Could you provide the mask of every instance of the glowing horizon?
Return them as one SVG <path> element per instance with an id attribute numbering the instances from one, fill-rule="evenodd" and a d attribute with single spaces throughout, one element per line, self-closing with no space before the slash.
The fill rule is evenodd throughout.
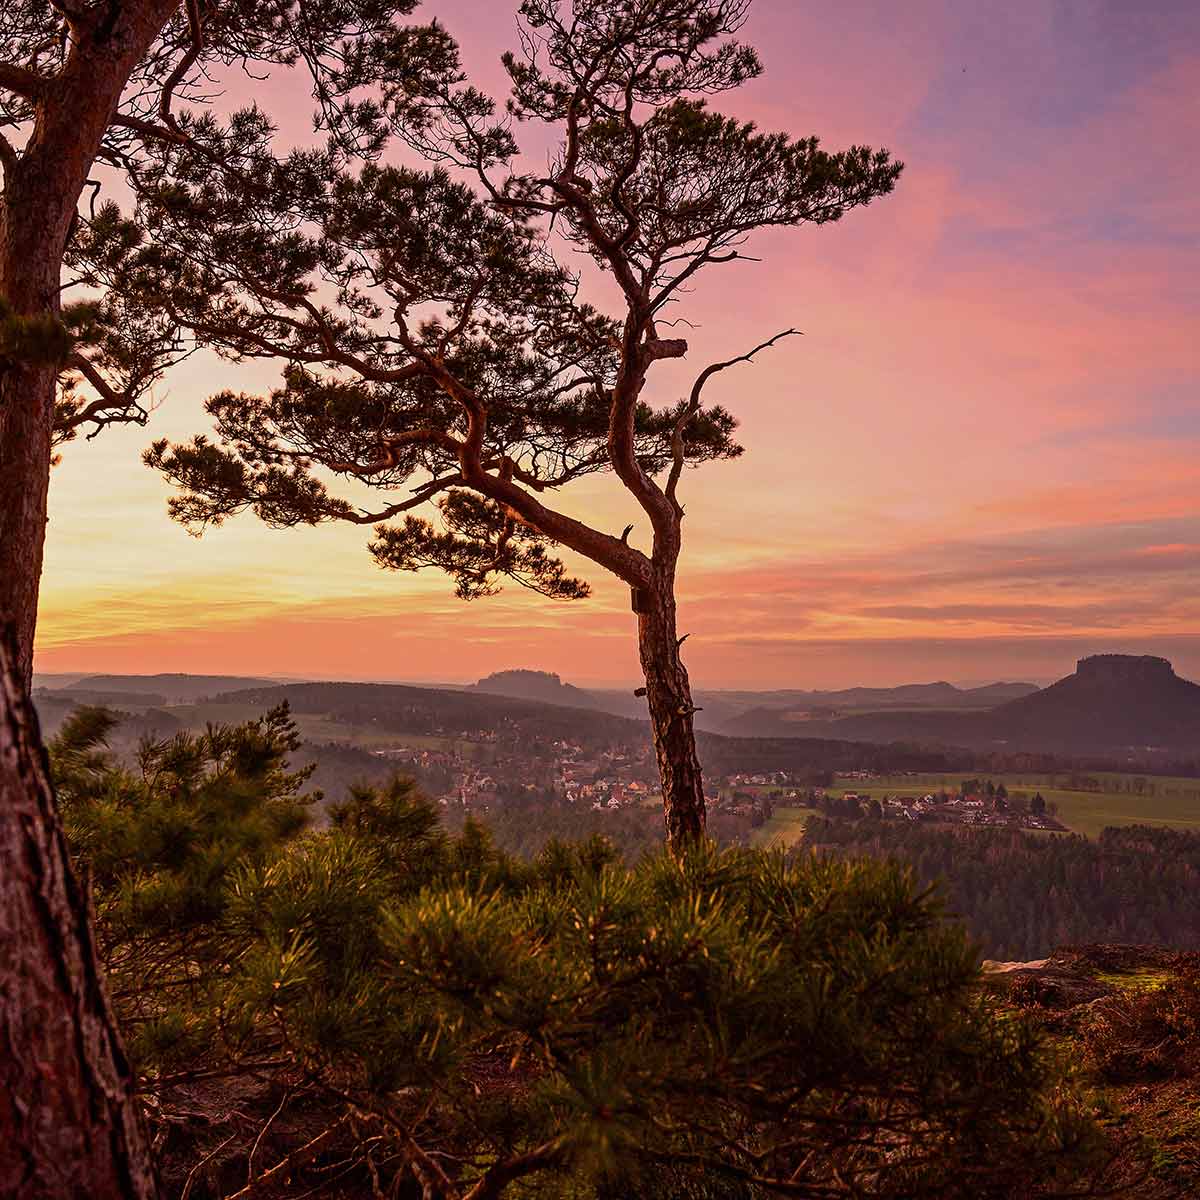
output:
<path id="1" fill-rule="evenodd" d="M 1196 237 L 1200 166 L 1187 151 L 1200 134 L 1200 9 L 1183 3 L 1070 5 L 1026 2 L 1000 10 L 945 4 L 848 3 L 809 21 L 791 0 L 756 0 L 745 37 L 763 50 L 767 75 L 718 105 L 765 128 L 820 134 L 826 145 L 885 144 L 908 165 L 895 194 L 833 227 L 770 233 L 751 247 L 764 262 L 709 270 L 683 314 L 697 325 L 686 364 L 652 376 L 649 399 L 669 404 L 704 363 L 738 353 L 790 324 L 805 331 L 710 390 L 741 418 L 745 457 L 688 475 L 679 605 L 695 687 L 824 687 L 950 679 L 1049 679 L 1068 673 L 1083 653 L 1163 653 L 1183 676 L 1200 677 L 1200 344 L 1200 240 Z M 369 561 L 361 528 L 272 531 L 246 517 L 197 541 L 165 518 L 166 486 L 138 462 L 149 440 L 207 431 L 201 403 L 215 390 L 270 388 L 278 367 L 230 365 L 204 355 L 168 378 L 150 426 L 71 445 L 54 475 L 36 669 L 467 681 L 510 666 L 549 669 L 578 684 L 623 684 L 637 677 L 633 619 L 624 587 L 577 563 L 596 590 L 591 600 L 562 606 L 511 588 L 495 600 L 460 603 L 441 575 L 384 575 Z M 485 88 L 499 90 L 498 54 L 512 44 L 512 17 L 499 4 L 463 1 L 422 6 L 463 40 L 465 60 Z M 617 529 L 639 515 L 613 486 L 593 481 L 563 495 L 563 506 Z M 265 107 L 277 115 L 277 90 L 265 85 Z"/>

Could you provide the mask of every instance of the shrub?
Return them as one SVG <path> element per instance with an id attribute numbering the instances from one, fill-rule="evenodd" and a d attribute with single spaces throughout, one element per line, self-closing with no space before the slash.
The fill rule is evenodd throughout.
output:
<path id="1" fill-rule="evenodd" d="M 295 732 L 283 710 L 259 722 L 144 748 L 138 772 L 121 771 L 97 748 L 104 722 L 70 726 L 54 750 L 71 837 L 93 880 L 110 979 L 172 1175 L 188 1173 L 193 1200 L 278 1165 L 306 1188 L 337 1176 L 343 1188 L 477 1200 L 503 1195 L 711 1197 L 778 1195 L 1007 1196 L 1056 1168 L 1077 1170 L 1091 1135 L 1033 1027 L 981 993 L 973 946 L 906 869 L 890 863 L 850 862 L 701 846 L 679 863 L 662 853 L 627 868 L 606 841 L 551 842 L 531 864 L 505 856 L 473 821 L 452 837 L 410 783 L 354 790 L 322 831 L 303 831 L 302 779 L 285 769 Z"/>
<path id="2" fill-rule="evenodd" d="M 1111 1083 L 1189 1075 L 1200 1069 L 1200 967 L 1193 962 L 1185 964 L 1156 988 L 1123 990 L 1093 1005 L 1082 1031 L 1089 1064 Z"/>

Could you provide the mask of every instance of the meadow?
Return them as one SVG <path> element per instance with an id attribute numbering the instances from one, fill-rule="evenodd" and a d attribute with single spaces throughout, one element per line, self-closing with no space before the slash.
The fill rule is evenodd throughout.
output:
<path id="1" fill-rule="evenodd" d="M 1096 781 L 1097 791 L 1068 785 L 1067 775 L 1009 773 L 989 776 L 998 786 L 1002 781 L 1010 794 L 1041 792 L 1048 805 L 1054 807 L 1060 820 L 1073 831 L 1093 838 L 1106 827 L 1147 824 L 1186 829 L 1200 829 L 1200 780 L 1192 778 L 1143 776 L 1113 773 L 1088 773 L 1088 778 Z M 919 774 L 861 780 L 838 776 L 829 790 L 837 794 L 848 790 L 879 799 L 886 795 L 910 795 L 958 789 L 963 776 L 944 774 Z"/>
<path id="2" fill-rule="evenodd" d="M 754 831 L 750 841 L 753 845 L 762 847 L 779 846 L 788 846 L 800 840 L 807 820 L 817 812 L 810 807 L 789 806 L 775 808 L 771 816 L 761 827 Z"/>

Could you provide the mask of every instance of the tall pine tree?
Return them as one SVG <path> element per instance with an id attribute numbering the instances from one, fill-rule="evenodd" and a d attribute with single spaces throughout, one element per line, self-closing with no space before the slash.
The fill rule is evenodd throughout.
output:
<path id="1" fill-rule="evenodd" d="M 113 287 L 139 292 L 203 340 L 236 357 L 275 356 L 288 362 L 282 388 L 268 396 L 222 394 L 209 401 L 218 440 L 154 446 L 147 459 L 181 488 L 172 513 L 199 528 L 248 508 L 279 527 L 336 520 L 378 525 L 370 551 L 385 568 L 447 570 L 463 598 L 488 594 L 506 577 L 552 598 L 579 599 L 589 590 L 552 552 L 563 546 L 618 576 L 630 588 L 670 841 L 677 851 L 704 834 L 705 806 L 688 675 L 681 658 L 675 592 L 684 510 L 678 491 L 685 466 L 738 455 L 733 416 L 705 398 L 714 376 L 774 345 L 792 329 L 698 372 L 686 400 L 651 406 L 648 388 L 656 363 L 686 355 L 688 341 L 667 335 L 668 315 L 707 269 L 739 261 L 748 236 L 767 227 L 828 223 L 890 191 L 901 168 L 884 152 L 857 146 L 829 154 L 813 139 L 768 133 L 710 110 L 704 96 L 731 91 L 760 72 L 758 56 L 734 38 L 746 15 L 746 0 L 659 0 L 615 5 L 604 0 L 528 0 L 520 6 L 522 53 L 504 58 L 513 85 L 508 110 L 517 122 L 538 122 L 557 143 L 548 172 L 523 169 L 510 122 L 496 120 L 493 103 L 461 79 L 430 97 L 419 118 L 395 127 L 434 164 L 432 170 L 374 166 L 343 172 L 326 155 L 296 154 L 265 182 L 262 199 L 248 212 L 240 189 L 198 159 L 194 175 L 143 193 L 137 219 L 157 257 L 146 270 L 137 253 L 117 257 L 109 271 Z M 549 497 L 597 471 L 614 475 L 646 514 L 650 544 L 587 524 Z M 621 312 L 608 318 L 580 300 L 580 279 L 563 263 L 581 251 L 616 283 Z M 382 491 L 378 505 L 367 509 L 329 491 L 329 476 Z M 111 210 L 95 225 L 96 259 L 124 225 Z M 441 528 L 412 511 L 430 505 L 440 512 Z"/>

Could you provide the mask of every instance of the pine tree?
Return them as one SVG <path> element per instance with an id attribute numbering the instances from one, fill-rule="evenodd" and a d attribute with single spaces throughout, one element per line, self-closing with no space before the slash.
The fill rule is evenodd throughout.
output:
<path id="1" fill-rule="evenodd" d="M 379 141 L 380 110 L 358 98 L 375 83 L 385 58 L 392 115 L 404 110 L 406 89 L 445 67 L 448 44 L 439 29 L 409 30 L 399 24 L 416 0 L 334 0 L 319 4 L 194 0 L 7 0 L 0 8 L 0 479 L 0 624 L 14 628 L 10 708 L 19 711 L 30 684 L 53 448 L 85 428 L 90 435 L 113 423 L 145 421 L 145 390 L 190 348 L 168 312 L 103 288 L 104 260 L 81 258 L 81 198 L 90 186 L 89 209 L 102 184 L 91 176 L 96 166 L 134 191 L 151 170 L 157 184 L 170 152 L 203 159 L 249 189 L 261 185 L 244 175 L 246 130 L 266 121 L 257 109 L 222 122 L 204 111 L 213 69 L 238 64 L 254 78 L 272 67 L 302 68 L 311 78 L 319 125 L 343 154 L 365 150 Z M 62 874 L 52 797 L 27 763 L 38 754 L 36 734 L 13 751 L 0 808 L 0 845 L 58 882 L 47 890 L 38 886 L 39 870 L 5 866 L 6 936 L 21 950 L 0 965 L 26 979 L 59 980 L 57 1002 L 74 992 L 66 1011 L 76 1024 L 70 1031 L 56 1017 L 45 1024 L 56 1050 L 41 1060 L 61 1075 L 64 1102 L 81 1097 L 70 1089 L 80 1070 L 113 1101 L 84 1102 L 60 1119 L 63 1148 L 72 1135 L 126 1159 L 127 1179 L 119 1186 L 95 1173 L 91 1195 L 144 1195 L 150 1187 L 118 1109 L 130 1086 L 119 1050 L 108 1044 L 86 947 L 87 921 L 80 894 Z M 74 1151 L 3 1135 L 16 1110 L 8 1106 L 0 1138 L 7 1150 L 23 1151 L 29 1178 L 79 1165 Z M 14 1039 L 9 1047 L 36 1057 L 13 1065 L 10 1080 L 37 1078 L 37 1044 Z M 47 919 L 68 931 L 64 941 L 47 938 Z M 81 1048 L 78 1063 L 55 1059 L 74 1045 Z M 85 302 L 71 299 L 76 284 L 91 291 Z"/>
<path id="2" fill-rule="evenodd" d="M 54 802 L 35 715 L 22 687 L 19 661 L 10 629 L 0 635 L 0 812 L 0 946 L 0 1194 L 30 1200 L 56 1200 L 68 1196 L 86 1196 L 101 1200 L 148 1200 L 156 1194 L 156 1183 L 121 1036 L 115 1024 L 88 918 L 85 891 L 68 858 L 67 844 Z"/>
<path id="3" fill-rule="evenodd" d="M 462 80 L 432 95 L 421 118 L 398 128 L 433 169 L 365 165 L 346 171 L 321 154 L 294 154 L 254 201 L 200 161 L 193 176 L 143 194 L 137 218 L 157 261 L 116 256 L 113 283 L 149 296 L 156 273 L 162 289 L 151 304 L 229 355 L 277 357 L 289 363 L 281 389 L 266 397 L 225 393 L 210 400 L 218 440 L 154 446 L 147 459 L 181 489 L 172 514 L 199 529 L 248 508 L 276 527 L 339 520 L 378 526 L 369 550 L 380 565 L 397 570 L 443 569 L 463 599 L 489 595 L 506 579 L 558 600 L 580 599 L 589 591 L 554 554 L 562 546 L 616 575 L 630 588 L 670 843 L 677 851 L 703 836 L 705 813 L 689 680 L 681 658 L 674 593 L 684 510 L 678 491 L 684 467 L 740 455 L 732 414 L 706 400 L 712 380 L 796 332 L 790 328 L 699 372 L 685 400 L 651 407 L 648 385 L 658 363 L 688 353 L 670 315 L 707 271 L 745 259 L 745 240 L 758 229 L 828 223 L 890 191 L 901 168 L 884 152 L 857 146 L 829 154 L 814 139 L 767 133 L 711 110 L 704 97 L 731 91 L 760 72 L 757 55 L 734 38 L 747 12 L 744 0 L 662 0 L 616 5 L 598 0 L 524 0 L 521 54 L 506 56 L 513 119 L 541 124 L 558 143 L 547 173 L 523 169 L 509 122 L 496 120 L 493 103 Z M 591 527 L 550 501 L 556 492 L 599 471 L 613 474 L 638 503 L 649 527 L 647 549 L 623 533 Z M 579 300 L 581 280 L 565 264 L 580 251 L 615 282 L 621 310 L 611 319 Z M 384 493 L 370 511 L 328 491 L 328 474 Z M 95 227 L 95 258 L 122 223 L 109 211 Z M 413 510 L 437 509 L 440 528 Z"/>

